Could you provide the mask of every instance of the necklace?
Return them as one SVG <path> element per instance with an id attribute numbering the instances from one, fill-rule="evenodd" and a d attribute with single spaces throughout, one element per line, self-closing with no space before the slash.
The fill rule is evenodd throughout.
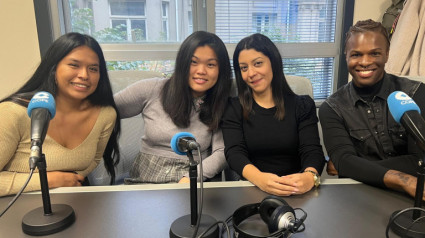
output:
<path id="1" fill-rule="evenodd" d="M 204 103 L 204 98 L 205 100 L 206 95 L 202 95 L 204 96 L 198 97 L 193 99 L 193 102 L 195 109 L 196 112 L 199 112 L 202 104 Z"/>

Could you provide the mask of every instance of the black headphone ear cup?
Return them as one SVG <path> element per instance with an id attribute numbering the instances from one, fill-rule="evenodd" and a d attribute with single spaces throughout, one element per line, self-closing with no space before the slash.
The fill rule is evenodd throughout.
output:
<path id="1" fill-rule="evenodd" d="M 267 196 L 261 203 L 259 207 L 259 213 L 263 221 L 267 224 L 269 224 L 271 220 L 271 216 L 277 207 L 282 206 L 284 205 L 289 206 L 286 201 L 281 198 L 276 196 L 270 195 L 271 196 Z"/>
<path id="2" fill-rule="evenodd" d="M 289 227 L 289 222 L 295 222 L 296 218 L 295 213 L 292 207 L 288 205 L 283 205 L 276 208 L 271 215 L 270 220 L 268 224 L 269 232 L 272 233 L 279 230 L 283 228 L 288 229 Z"/>

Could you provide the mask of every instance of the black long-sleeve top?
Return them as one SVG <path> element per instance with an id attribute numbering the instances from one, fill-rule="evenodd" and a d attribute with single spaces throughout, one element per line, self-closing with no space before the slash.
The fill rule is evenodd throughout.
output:
<path id="1" fill-rule="evenodd" d="M 420 152 L 415 143 L 414 139 L 407 135 L 405 129 L 394 121 L 388 109 L 386 99 L 391 92 L 407 90 L 407 84 L 403 83 L 403 79 L 386 73 L 379 88 L 373 97 L 362 97 L 363 89 L 357 89 L 350 83 L 338 91 L 338 97 L 334 97 L 333 108 L 326 102 L 321 105 L 319 112 L 320 121 L 322 126 L 324 142 L 331 160 L 334 164 L 340 177 L 349 177 L 361 182 L 381 187 L 385 187 L 383 178 L 386 172 L 391 169 L 414 175 L 416 174 Z M 425 85 L 421 84 L 417 86 L 409 86 L 412 93 L 412 98 L 420 107 L 423 118 L 425 114 Z"/>
<path id="2" fill-rule="evenodd" d="M 269 172 L 281 176 L 299 172 L 308 167 L 314 167 L 320 174 L 323 169 L 325 161 L 319 137 L 317 124 L 318 120 L 314 101 L 309 96 L 285 95 L 284 99 L 285 105 L 285 118 L 281 121 L 275 118 L 276 107 L 266 109 L 253 102 L 253 113 L 250 114 L 248 120 L 243 119 L 242 107 L 237 98 L 231 98 L 222 119 L 222 129 L 225 146 L 225 152 L 226 158 L 230 167 L 242 176 L 242 172 L 245 166 L 249 164 L 254 164 L 261 172 Z"/>

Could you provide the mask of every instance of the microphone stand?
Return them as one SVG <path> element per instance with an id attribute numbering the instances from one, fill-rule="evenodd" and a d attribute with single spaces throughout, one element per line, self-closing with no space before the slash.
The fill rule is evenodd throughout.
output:
<path id="1" fill-rule="evenodd" d="M 198 228 L 196 227 L 198 219 L 197 192 L 197 176 L 198 178 L 197 167 L 198 163 L 194 159 L 191 151 L 190 150 L 186 153 L 189 159 L 190 196 L 191 214 L 183 216 L 174 221 L 171 226 L 169 234 L 171 238 L 188 238 L 195 237 L 193 232 L 197 232 Z M 199 225 L 199 229 L 201 232 L 207 229 L 212 225 L 217 222 L 216 219 L 211 216 L 204 214 L 200 214 Z M 208 231 L 203 237 L 212 238 L 219 237 L 219 233 L 218 226 L 216 225 Z"/>
<path id="2" fill-rule="evenodd" d="M 41 155 L 36 163 L 39 173 L 42 196 L 43 207 L 37 208 L 29 212 L 23 217 L 22 222 L 22 226 L 23 232 L 29 235 L 33 235 L 37 236 L 48 235 L 61 231 L 73 224 L 75 220 L 75 215 L 74 211 L 71 206 L 63 204 L 55 204 L 51 205 L 49 191 L 46 168 L 46 164 L 45 155 L 41 153 L 41 145 L 40 150 Z M 54 211 L 52 213 L 52 206 Z"/>
<path id="3" fill-rule="evenodd" d="M 421 238 L 425 238 L 425 212 L 420 212 L 422 211 L 417 209 L 413 209 L 399 215 L 394 221 L 391 225 L 392 230 L 398 235 L 404 237 Z M 421 159 L 418 162 L 419 168 L 416 187 L 415 195 L 414 208 L 422 208 L 422 200 L 424 188 L 425 174 L 425 157 L 423 154 Z M 391 216 L 391 220 L 398 213 L 401 211 L 395 211 Z"/>
<path id="4" fill-rule="evenodd" d="M 197 178 L 198 176 L 197 171 L 197 167 L 198 163 L 193 159 L 192 151 L 188 151 L 187 154 L 190 164 L 189 162 L 190 168 L 189 168 L 190 188 L 190 193 L 191 213 L 191 226 L 195 226 L 198 218 L 197 193 Z"/>

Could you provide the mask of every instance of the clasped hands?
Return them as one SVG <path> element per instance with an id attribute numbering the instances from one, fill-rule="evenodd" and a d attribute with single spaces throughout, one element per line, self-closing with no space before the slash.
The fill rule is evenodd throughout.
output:
<path id="1" fill-rule="evenodd" d="M 312 189 L 314 185 L 314 181 L 313 174 L 304 172 L 305 173 L 297 173 L 289 175 L 283 176 L 278 176 L 274 174 L 270 173 L 262 173 L 261 178 L 257 181 L 255 183 L 260 189 L 268 193 L 279 196 L 287 196 L 306 193 Z"/>

